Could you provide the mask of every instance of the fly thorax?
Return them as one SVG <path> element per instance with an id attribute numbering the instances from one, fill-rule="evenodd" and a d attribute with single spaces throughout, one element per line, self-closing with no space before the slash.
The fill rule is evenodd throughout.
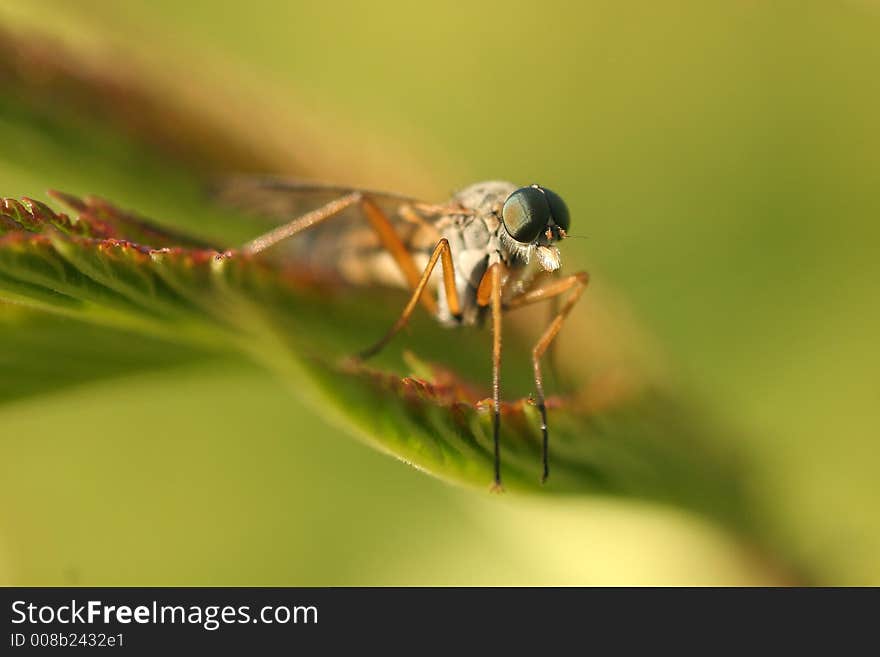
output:
<path id="1" fill-rule="evenodd" d="M 470 212 L 444 218 L 442 234 L 449 242 L 455 268 L 455 280 L 462 311 L 461 324 L 475 324 L 483 311 L 476 303 L 477 291 L 490 259 L 507 261 L 501 235 L 504 231 L 499 212 L 505 200 L 518 187 L 512 183 L 500 181 L 489 181 L 472 185 L 460 191 L 451 199 L 452 203 L 467 208 Z M 453 325 L 457 323 L 449 312 L 445 292 L 441 283 L 437 287 L 439 292 L 438 317 L 442 323 Z"/>
<path id="2" fill-rule="evenodd" d="M 495 210 L 500 207 L 511 193 L 518 188 L 515 184 L 503 181 L 489 181 L 473 184 L 461 190 L 453 196 L 452 201 L 468 208 L 472 208 L 479 215 L 491 214 Z"/>

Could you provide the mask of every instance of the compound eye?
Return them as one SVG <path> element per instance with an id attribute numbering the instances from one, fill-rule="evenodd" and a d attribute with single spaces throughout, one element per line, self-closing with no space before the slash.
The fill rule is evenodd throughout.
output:
<path id="1" fill-rule="evenodd" d="M 556 225 L 560 227 L 563 231 L 568 232 L 570 225 L 570 218 L 568 208 L 560 196 L 548 189 L 544 188 L 543 190 L 550 208 L 551 213 Z"/>
<path id="2" fill-rule="evenodd" d="M 549 222 L 551 210 L 544 192 L 534 187 L 523 187 L 513 192 L 504 203 L 502 210 L 502 221 L 507 232 L 516 241 L 522 243 L 530 243 L 537 239 Z"/>

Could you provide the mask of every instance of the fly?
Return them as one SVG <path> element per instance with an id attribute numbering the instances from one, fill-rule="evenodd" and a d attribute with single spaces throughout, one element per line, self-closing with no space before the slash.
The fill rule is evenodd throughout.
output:
<path id="1" fill-rule="evenodd" d="M 402 195 L 284 179 L 243 177 L 232 179 L 219 193 L 222 199 L 251 210 L 283 218 L 288 221 L 242 246 L 242 253 L 259 254 L 284 241 L 293 252 L 290 256 L 320 269 L 331 263 L 344 279 L 357 285 L 394 284 L 407 287 L 412 293 L 402 312 L 384 336 L 355 356 L 362 361 L 378 353 L 406 324 L 419 303 L 442 324 L 453 327 L 475 325 L 488 315 L 492 323 L 492 371 L 494 488 L 501 489 L 500 426 L 502 319 L 504 311 L 567 296 L 531 351 L 537 406 L 541 415 L 543 483 L 549 475 L 547 414 L 541 360 L 590 280 L 586 271 L 560 277 L 561 258 L 556 243 L 565 238 L 570 225 L 569 209 L 559 195 L 537 184 L 524 187 L 501 181 L 480 182 L 463 189 L 443 204 L 430 204 Z M 542 272 L 556 275 L 548 283 Z"/>

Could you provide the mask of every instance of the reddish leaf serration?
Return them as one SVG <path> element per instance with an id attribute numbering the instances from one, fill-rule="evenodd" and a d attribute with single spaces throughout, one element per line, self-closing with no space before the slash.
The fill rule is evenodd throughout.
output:
<path id="1" fill-rule="evenodd" d="M 167 267 L 179 268 L 178 272 L 188 271 L 190 275 L 208 271 L 213 261 L 235 259 L 239 269 L 271 281 L 281 287 L 293 288 L 298 292 L 334 284 L 325 277 L 316 280 L 314 273 L 289 265 L 281 266 L 234 251 L 215 248 L 203 241 L 180 232 L 156 224 L 140 216 L 123 210 L 100 198 L 92 196 L 83 199 L 63 192 L 49 191 L 51 196 L 63 202 L 78 214 L 75 219 L 54 210 L 43 203 L 29 198 L 16 199 L 7 197 L 0 198 L 0 245 L 32 243 L 47 245 L 51 243 L 50 233 L 82 248 L 96 251 L 113 258 L 119 257 L 131 264 L 142 266 L 150 264 L 159 256 Z"/>
<path id="2" fill-rule="evenodd" d="M 491 408 L 492 401 L 483 394 L 474 386 L 450 370 L 435 364 L 430 364 L 431 380 L 415 376 L 399 376 L 359 365 L 345 364 L 344 369 L 347 373 L 368 378 L 375 387 L 390 389 L 398 396 L 418 404 L 428 402 L 433 405 L 446 407 L 453 409 L 458 406 L 482 408 Z M 531 404 L 531 399 L 521 398 L 511 402 L 502 402 L 501 406 L 503 414 L 521 413 L 527 404 Z M 553 409 L 566 407 L 571 400 L 553 396 L 546 399 L 547 407 Z"/>
<path id="3" fill-rule="evenodd" d="M 98 251 L 123 253 L 130 257 L 139 257 L 140 261 L 146 262 L 153 253 L 173 253 L 189 259 L 194 263 L 205 263 L 224 255 L 215 250 L 202 247 L 194 248 L 188 245 L 173 246 L 161 244 L 171 242 L 172 234 L 126 213 L 99 199 L 91 198 L 85 201 L 73 196 L 56 192 L 49 192 L 80 213 L 74 220 L 66 214 L 56 212 L 41 202 L 27 198 L 17 199 L 5 197 L 0 199 L 0 225 L 3 229 L 0 243 L 50 243 L 48 231 L 55 230 L 69 241 L 92 247 Z M 158 239 L 153 243 L 133 239 L 136 232 L 155 234 Z"/>
<path id="4" fill-rule="evenodd" d="M 213 249 L 210 244 L 181 232 L 157 225 L 138 215 L 119 209 L 107 201 L 98 197 L 79 198 L 66 193 L 50 190 L 49 194 L 78 213 L 74 220 L 64 213 L 56 212 L 42 202 L 28 198 L 17 199 L 11 198 L 0 198 L 0 231 L 5 232 L 16 231 L 41 232 L 50 226 L 67 235 L 100 239 L 112 239 L 150 245 L 153 249 L 171 246 L 207 249 Z"/>
<path id="5" fill-rule="evenodd" d="M 67 214 L 56 212 L 41 202 L 26 197 L 19 201 L 13 198 L 0 198 L 0 232 L 4 233 L 18 231 L 41 232 L 47 227 L 52 227 L 68 235 L 75 235 L 84 237 L 105 238 L 117 236 L 114 230 L 96 217 L 81 217 L 75 220 L 71 219 Z"/>
<path id="6" fill-rule="evenodd" d="M 109 202 L 97 196 L 90 196 L 85 199 L 81 199 L 72 195 L 49 189 L 49 195 L 63 203 L 78 213 L 78 221 L 92 227 L 90 236 L 122 239 L 149 245 L 155 248 L 168 247 L 183 247 L 220 250 L 213 245 L 187 234 L 164 226 L 160 226 L 134 213 L 120 209 Z"/>

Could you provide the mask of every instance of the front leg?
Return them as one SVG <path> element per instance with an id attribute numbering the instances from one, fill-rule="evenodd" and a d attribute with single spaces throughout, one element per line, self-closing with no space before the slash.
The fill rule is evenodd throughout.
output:
<path id="1" fill-rule="evenodd" d="M 489 266 L 480 283 L 477 294 L 477 303 L 481 306 L 490 306 L 492 318 L 493 336 L 492 362 L 493 368 L 492 386 L 493 400 L 493 437 L 494 459 L 494 475 L 493 490 L 497 492 L 502 491 L 500 464 L 500 375 L 502 340 L 502 295 L 506 274 L 504 265 L 499 262 L 495 262 Z"/>
<path id="2" fill-rule="evenodd" d="M 525 292 L 510 300 L 507 305 L 508 310 L 547 300 L 555 299 L 567 292 L 571 293 L 562 307 L 548 326 L 533 348 L 532 353 L 532 360 L 536 391 L 536 400 L 541 416 L 543 473 L 542 483 L 546 482 L 549 472 L 548 448 L 549 444 L 546 407 L 541 366 L 541 358 L 555 338 L 571 310 L 582 294 L 589 281 L 589 275 L 583 271 L 560 279 L 542 287 Z"/>

